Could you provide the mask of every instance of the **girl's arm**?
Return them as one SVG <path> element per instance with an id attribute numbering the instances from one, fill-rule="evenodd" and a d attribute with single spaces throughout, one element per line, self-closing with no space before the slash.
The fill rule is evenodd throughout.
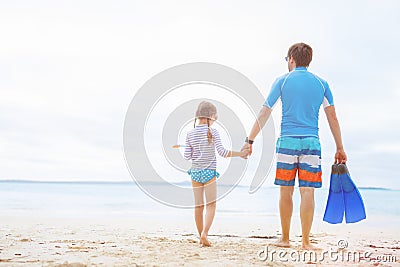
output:
<path id="1" fill-rule="evenodd" d="M 192 155 L 193 151 L 192 146 L 190 144 L 188 135 L 187 134 L 185 144 L 184 157 L 187 161 L 188 160 L 192 159 Z"/>
<path id="2" fill-rule="evenodd" d="M 245 149 L 241 151 L 229 151 L 228 155 L 226 156 L 229 157 L 243 157 L 247 156 L 247 155 L 249 151 L 249 149 Z"/>
<path id="3" fill-rule="evenodd" d="M 246 156 L 249 151 L 248 149 L 245 149 L 241 151 L 231 151 L 224 148 L 220 139 L 219 132 L 215 129 L 214 128 L 213 135 L 213 140 L 217 151 L 220 156 L 225 158 L 226 157 L 242 157 Z"/>

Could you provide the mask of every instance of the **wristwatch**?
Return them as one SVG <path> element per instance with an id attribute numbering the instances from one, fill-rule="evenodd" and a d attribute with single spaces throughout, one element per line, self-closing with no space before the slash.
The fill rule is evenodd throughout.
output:
<path id="1" fill-rule="evenodd" d="M 253 144 L 255 142 L 253 140 L 249 140 L 248 137 L 246 137 L 245 142 L 249 144 Z"/>

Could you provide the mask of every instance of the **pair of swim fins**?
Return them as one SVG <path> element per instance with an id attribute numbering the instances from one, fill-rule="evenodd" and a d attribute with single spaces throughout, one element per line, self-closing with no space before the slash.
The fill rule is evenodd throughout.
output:
<path id="1" fill-rule="evenodd" d="M 346 165 L 344 164 L 333 164 L 330 182 L 329 194 L 323 220 L 329 223 L 334 224 L 342 223 L 344 215 L 345 217 L 346 223 L 353 223 L 358 222 L 366 218 L 365 207 L 361 196 L 356 186 L 352 180 Z"/>

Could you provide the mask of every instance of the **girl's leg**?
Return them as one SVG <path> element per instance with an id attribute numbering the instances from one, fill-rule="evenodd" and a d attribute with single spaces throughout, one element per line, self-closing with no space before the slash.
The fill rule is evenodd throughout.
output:
<path id="1" fill-rule="evenodd" d="M 204 200 L 204 185 L 201 183 L 192 180 L 192 185 L 194 194 L 195 206 L 195 218 L 196 226 L 200 237 L 203 229 L 203 220 Z"/>
<path id="2" fill-rule="evenodd" d="M 214 219 L 216 207 L 216 179 L 215 177 L 212 179 L 204 185 L 204 189 L 206 197 L 206 209 L 205 222 L 203 230 L 201 234 L 201 239 L 200 237 L 201 243 L 205 246 L 209 246 L 211 245 L 207 238 L 208 236 L 208 232 Z"/>

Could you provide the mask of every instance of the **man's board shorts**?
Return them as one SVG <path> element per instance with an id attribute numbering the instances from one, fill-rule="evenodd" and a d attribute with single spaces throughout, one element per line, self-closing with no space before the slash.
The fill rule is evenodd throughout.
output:
<path id="1" fill-rule="evenodd" d="M 197 182 L 205 184 L 213 178 L 215 177 L 218 178 L 220 174 L 214 169 L 190 169 L 186 172 L 190 175 L 192 180 Z"/>
<path id="2" fill-rule="evenodd" d="M 284 186 L 294 186 L 295 182 L 296 172 L 298 175 L 299 187 L 310 187 L 319 188 L 322 186 L 321 155 L 321 145 L 318 137 L 312 137 L 308 136 L 304 137 L 291 137 L 286 136 L 278 138 L 276 145 L 277 163 L 276 177 L 274 184 Z"/>

